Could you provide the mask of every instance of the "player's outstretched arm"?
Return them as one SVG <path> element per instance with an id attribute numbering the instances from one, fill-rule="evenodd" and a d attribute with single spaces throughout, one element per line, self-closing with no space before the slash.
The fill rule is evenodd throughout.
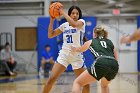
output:
<path id="1" fill-rule="evenodd" d="M 132 35 L 128 36 L 123 36 L 120 41 L 122 43 L 128 43 L 138 40 L 140 40 L 140 29 L 136 30 Z"/>
<path id="2" fill-rule="evenodd" d="M 88 50 L 92 42 L 92 40 L 90 40 L 86 42 L 80 47 L 72 47 L 74 46 L 71 47 L 72 51 L 77 52 L 83 52 L 87 50 Z"/>

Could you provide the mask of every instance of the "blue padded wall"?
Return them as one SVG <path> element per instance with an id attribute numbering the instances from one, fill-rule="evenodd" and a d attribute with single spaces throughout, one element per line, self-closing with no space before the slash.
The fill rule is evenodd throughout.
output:
<path id="1" fill-rule="evenodd" d="M 49 39 L 48 36 L 48 31 L 49 21 L 50 21 L 49 17 L 39 17 L 38 20 L 38 29 L 37 36 L 38 48 L 37 46 L 38 50 L 38 71 L 41 63 L 41 54 L 44 49 L 45 51 L 45 45 L 48 44 L 51 46 L 51 52 L 52 50 L 54 60 L 56 60 L 56 59 L 58 55 L 58 48 L 56 47 L 57 45 L 56 38 Z M 54 28 L 56 28 L 56 24 L 55 23 Z M 56 22 L 57 21 L 53 22 L 56 23 Z"/>
<path id="2" fill-rule="evenodd" d="M 96 25 L 97 20 L 96 22 L 96 17 L 83 17 L 83 18 L 86 22 L 86 26 L 85 31 L 86 29 L 85 34 L 85 35 L 89 40 L 93 38 L 93 29 Z M 93 63 L 94 59 L 93 55 L 91 54 L 90 50 L 86 50 L 88 51 L 84 52 L 85 62 L 86 66 L 88 67 Z"/>
<path id="3" fill-rule="evenodd" d="M 138 59 L 137 58 L 138 62 L 138 70 L 140 73 L 140 40 L 138 40 L 137 47 L 137 57 Z M 137 19 L 137 27 L 140 28 L 140 16 L 138 16 Z"/>

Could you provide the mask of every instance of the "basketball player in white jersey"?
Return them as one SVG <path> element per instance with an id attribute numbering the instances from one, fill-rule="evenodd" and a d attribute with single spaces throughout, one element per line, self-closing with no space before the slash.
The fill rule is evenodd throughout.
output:
<path id="1" fill-rule="evenodd" d="M 46 83 L 44 88 L 43 93 L 49 93 L 52 88 L 53 85 L 58 78 L 66 69 L 69 64 L 71 64 L 75 74 L 78 76 L 85 70 L 84 65 L 83 55 L 81 53 L 73 52 L 71 50 L 71 46 L 73 46 L 77 47 L 82 45 L 83 37 L 83 36 L 85 32 L 85 22 L 82 18 L 81 20 L 82 14 L 82 13 L 79 7 L 75 6 L 73 6 L 69 9 L 68 13 L 69 14 L 65 13 L 63 8 L 60 9 L 60 13 L 66 18 L 67 22 L 64 23 L 57 28 L 58 29 L 53 30 L 53 26 L 54 18 L 51 17 L 50 20 L 50 22 L 48 30 L 48 38 L 52 38 L 62 33 L 63 33 L 63 41 L 62 50 L 60 50 L 59 55 L 57 59 L 57 61 L 54 65 L 52 69 L 52 72 L 49 78 Z M 87 85 L 83 87 L 83 92 L 81 93 L 89 93 L 89 85 Z"/>

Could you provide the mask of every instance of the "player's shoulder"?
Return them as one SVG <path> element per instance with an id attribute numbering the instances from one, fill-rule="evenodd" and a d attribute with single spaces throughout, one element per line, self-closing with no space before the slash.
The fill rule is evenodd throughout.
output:
<path id="1" fill-rule="evenodd" d="M 106 39 L 107 43 L 109 43 L 109 44 L 114 46 L 114 45 L 111 39 Z"/>
<path id="2" fill-rule="evenodd" d="M 97 38 L 93 38 L 92 41 L 99 41 L 99 39 Z"/>
<path id="3" fill-rule="evenodd" d="M 92 38 L 94 39 L 91 39 L 92 43 L 94 43 L 98 40 L 96 38 Z"/>
<path id="4" fill-rule="evenodd" d="M 64 27 L 65 26 L 69 26 L 69 23 L 67 22 L 65 22 L 60 25 Z"/>
<path id="5" fill-rule="evenodd" d="M 68 25 L 69 23 L 68 22 L 64 22 L 64 23 L 61 24 L 63 25 Z"/>
<path id="6" fill-rule="evenodd" d="M 107 41 L 112 42 L 111 39 L 106 39 Z"/>

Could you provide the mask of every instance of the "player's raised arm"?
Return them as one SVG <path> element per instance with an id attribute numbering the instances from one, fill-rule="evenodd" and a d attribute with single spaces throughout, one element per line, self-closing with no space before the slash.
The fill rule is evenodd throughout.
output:
<path id="1" fill-rule="evenodd" d="M 133 34 L 129 36 L 125 36 L 121 37 L 120 43 L 128 43 L 138 40 L 140 40 L 140 29 L 139 29 L 137 30 L 133 33 Z"/>
<path id="2" fill-rule="evenodd" d="M 53 17 L 50 17 L 50 23 L 48 29 L 48 38 L 52 38 L 62 33 L 62 31 L 58 28 L 54 30 L 53 31 L 54 19 Z"/>

